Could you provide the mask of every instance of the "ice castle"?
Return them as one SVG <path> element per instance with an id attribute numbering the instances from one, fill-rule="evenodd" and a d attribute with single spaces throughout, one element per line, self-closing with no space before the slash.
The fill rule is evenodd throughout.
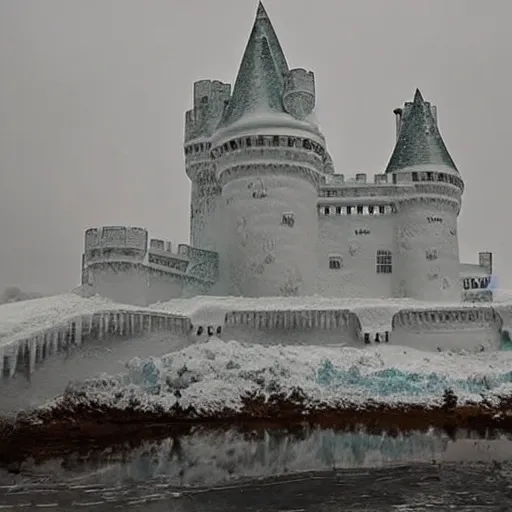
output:
<path id="1" fill-rule="evenodd" d="M 279 328 L 287 332 L 336 324 L 358 332 L 364 342 L 389 341 L 398 327 L 420 333 L 433 329 L 449 333 L 462 326 L 472 332 L 488 331 L 492 340 L 499 335 L 501 323 L 491 305 L 492 253 L 480 252 L 478 264 L 460 263 L 457 222 L 465 184 L 439 132 L 436 108 L 416 90 L 413 100 L 394 110 L 396 118 L 396 143 L 386 167 L 381 174 L 346 176 L 335 172 L 326 141 L 315 118 L 315 75 L 303 68 L 290 68 L 264 5 L 260 3 L 234 86 L 210 79 L 194 83 L 193 108 L 185 113 L 184 168 L 191 182 L 190 217 L 190 243 L 172 247 L 170 241 L 151 239 L 146 228 L 109 226 L 86 230 L 82 268 L 82 289 L 84 294 L 98 294 L 122 303 L 144 306 L 173 299 L 207 296 L 222 298 L 239 297 L 238 304 L 247 303 L 242 315 L 226 316 L 223 322 L 252 330 Z M 359 304 L 371 304 L 395 308 L 384 330 L 365 329 L 361 318 L 352 321 L 348 312 Z M 299 319 L 285 309 L 293 304 L 307 316 Z M 323 318 L 315 305 L 321 299 L 326 305 Z M 265 314 L 257 309 L 265 303 Z"/>

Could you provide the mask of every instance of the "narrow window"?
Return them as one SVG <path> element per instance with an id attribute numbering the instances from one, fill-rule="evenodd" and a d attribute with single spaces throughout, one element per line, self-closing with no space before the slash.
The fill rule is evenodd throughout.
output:
<path id="1" fill-rule="evenodd" d="M 336 215 L 340 215 L 342 214 L 342 210 L 341 206 L 337 206 L 339 207 L 336 207 Z"/>
<path id="2" fill-rule="evenodd" d="M 347 215 L 351 215 L 352 213 L 352 206 L 347 206 Z"/>
<path id="3" fill-rule="evenodd" d="M 434 181 L 434 177 L 433 172 L 427 172 L 427 181 Z"/>
<path id="4" fill-rule="evenodd" d="M 380 205 L 379 208 L 379 214 L 384 215 L 385 213 L 385 207 L 384 205 Z"/>
<path id="5" fill-rule="evenodd" d="M 413 182 L 417 182 L 418 180 L 418 174 L 417 172 L 413 172 L 412 175 L 412 180 Z"/>
<path id="6" fill-rule="evenodd" d="M 325 215 L 330 215 L 330 207 L 325 207 Z"/>
<path id="7" fill-rule="evenodd" d="M 236 150 L 237 148 L 237 144 L 235 140 L 231 140 L 233 141 L 230 141 L 230 146 L 232 150 Z"/>
<path id="8" fill-rule="evenodd" d="M 375 212 L 374 206 L 370 205 L 369 207 L 368 205 L 368 211 L 369 215 L 374 215 L 374 210 Z"/>
<path id="9" fill-rule="evenodd" d="M 392 255 L 391 251 L 387 250 L 378 250 L 376 257 L 376 269 L 377 273 L 389 274 L 392 273 Z"/>
<path id="10" fill-rule="evenodd" d="M 363 213 L 363 206 L 357 206 L 357 213 L 358 215 L 362 215 Z"/>
<path id="11" fill-rule="evenodd" d="M 252 142 L 250 137 L 247 137 L 246 140 L 246 147 L 250 147 L 252 146 Z"/>
<path id="12" fill-rule="evenodd" d="M 294 218 L 294 214 L 292 212 L 288 212 L 283 214 L 281 224 L 289 227 L 293 227 L 295 222 Z"/>
<path id="13" fill-rule="evenodd" d="M 311 145 L 311 141 L 308 139 L 304 139 L 303 142 L 303 148 L 309 150 L 313 149 L 312 148 Z"/>
<path id="14" fill-rule="evenodd" d="M 288 140 L 288 147 L 295 147 L 295 138 L 291 137 L 289 137 Z"/>
<path id="15" fill-rule="evenodd" d="M 261 147 L 264 145 L 264 140 L 262 136 L 258 136 L 256 140 L 256 146 Z"/>
<path id="16" fill-rule="evenodd" d="M 275 147 L 279 147 L 280 145 L 279 136 L 274 136 L 272 140 L 272 145 Z"/>
<path id="17" fill-rule="evenodd" d="M 329 259 L 329 269 L 334 270 L 340 270 L 342 267 L 342 260 L 341 256 L 330 256 Z"/>
<path id="18" fill-rule="evenodd" d="M 226 142 L 223 146 L 224 150 L 227 152 L 229 151 L 229 147 L 227 143 Z"/>

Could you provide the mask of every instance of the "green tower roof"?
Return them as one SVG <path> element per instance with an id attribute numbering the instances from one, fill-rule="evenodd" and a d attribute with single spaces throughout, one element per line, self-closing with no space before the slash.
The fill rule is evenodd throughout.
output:
<path id="1" fill-rule="evenodd" d="M 269 17 L 261 1 L 258 8 L 254 25 L 243 56 L 231 99 L 224 113 L 220 128 L 235 122 L 247 114 L 263 112 L 284 112 L 282 97 L 284 86 L 284 76 L 289 70 L 287 62 Z"/>
<path id="2" fill-rule="evenodd" d="M 405 105 L 395 147 L 385 172 L 392 172 L 415 166 L 426 165 L 440 165 L 448 167 L 457 172 L 457 168 L 447 149 L 439 131 L 436 120 L 432 113 L 430 103 L 424 101 L 418 88 L 415 94 L 414 101 Z"/>

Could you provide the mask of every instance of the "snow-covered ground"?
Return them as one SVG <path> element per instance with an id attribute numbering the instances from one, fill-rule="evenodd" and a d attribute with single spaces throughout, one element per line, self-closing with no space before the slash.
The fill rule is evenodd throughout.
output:
<path id="1" fill-rule="evenodd" d="M 437 405 L 441 403 L 444 391 L 449 388 L 453 390 L 461 403 L 468 401 L 481 402 L 484 395 L 489 400 L 512 392 L 512 352 L 498 352 L 467 355 L 444 353 L 426 353 L 398 346 L 384 345 L 361 349 L 345 347 L 318 347 L 243 345 L 235 341 L 225 342 L 215 338 L 206 343 L 193 345 L 159 358 L 135 359 L 129 362 L 126 374 L 101 378 L 70 385 L 70 398 L 77 397 L 85 391 L 88 399 L 115 408 L 125 409 L 133 398 L 140 400 L 142 410 L 151 411 L 161 407 L 168 409 L 176 403 L 176 389 L 180 390 L 179 404 L 183 407 L 193 406 L 198 412 L 209 414 L 225 409 L 240 411 L 243 406 L 242 397 L 252 392 L 269 396 L 279 391 L 287 395 L 298 388 L 306 395 L 306 404 L 323 404 L 335 406 L 346 404 L 365 404 L 369 400 L 389 404 L 410 404 Z"/>

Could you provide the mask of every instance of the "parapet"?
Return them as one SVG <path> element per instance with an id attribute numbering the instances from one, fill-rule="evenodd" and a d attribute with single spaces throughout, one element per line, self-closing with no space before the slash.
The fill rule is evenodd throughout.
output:
<path id="1" fill-rule="evenodd" d="M 493 253 L 491 252 L 480 252 L 479 255 L 479 266 L 483 268 L 490 274 L 492 274 L 493 270 Z"/>
<path id="2" fill-rule="evenodd" d="M 314 111 L 316 97 L 315 88 L 315 80 L 314 73 L 301 68 L 297 68 L 289 71 L 285 78 L 283 97 L 283 106 L 288 113 L 297 119 L 303 120 Z"/>
<path id="3" fill-rule="evenodd" d="M 166 252 L 172 253 L 172 244 L 171 242 L 159 239 L 151 239 L 149 244 L 150 250 L 154 250 Z"/>
<path id="4" fill-rule="evenodd" d="M 94 228 L 88 229 L 85 233 L 85 252 L 94 249 L 127 248 L 146 252 L 147 247 L 148 233 L 146 229 L 137 227 L 115 226 L 107 226 L 100 228 Z"/>
<path id="5" fill-rule="evenodd" d="M 230 98 L 232 85 L 218 81 L 206 80 L 202 80 L 194 83 L 194 108 L 186 112 L 185 117 L 185 142 L 199 138 L 208 138 L 212 135 L 221 119 L 225 107 Z"/>

